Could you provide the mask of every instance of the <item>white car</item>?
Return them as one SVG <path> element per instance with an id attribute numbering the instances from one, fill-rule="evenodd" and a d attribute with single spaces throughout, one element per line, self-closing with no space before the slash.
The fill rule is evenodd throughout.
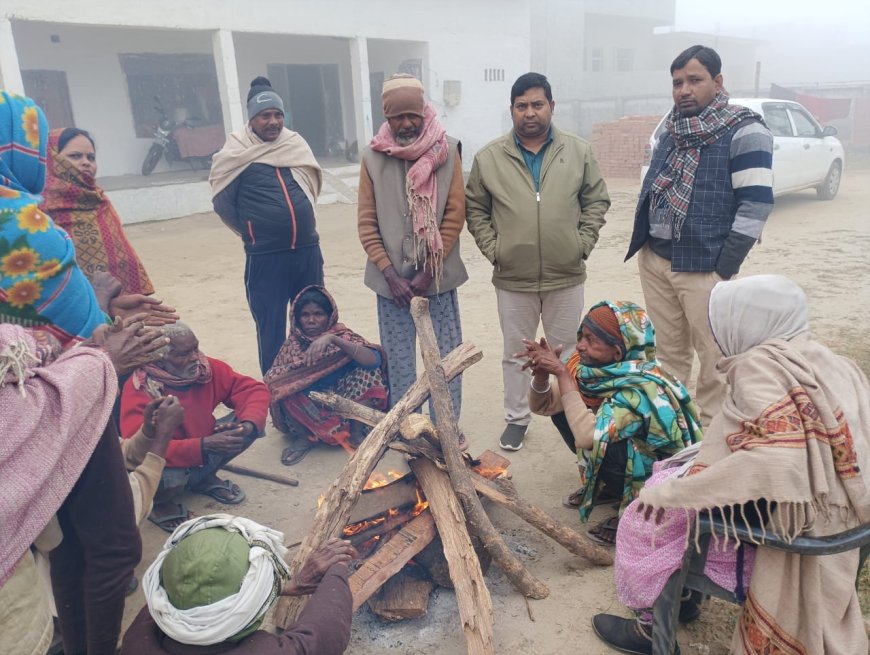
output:
<path id="1" fill-rule="evenodd" d="M 761 98 L 730 98 L 730 104 L 745 106 L 761 115 L 774 137 L 773 170 L 773 193 L 777 196 L 809 188 L 816 188 L 819 199 L 830 200 L 837 195 L 844 168 L 845 157 L 842 143 L 835 136 L 838 130 L 831 126 L 821 127 L 807 109 L 795 101 Z M 666 115 L 659 123 L 651 137 L 647 147 L 646 162 L 641 171 L 642 182 L 649 167 L 650 157 L 658 138 L 665 129 Z"/>

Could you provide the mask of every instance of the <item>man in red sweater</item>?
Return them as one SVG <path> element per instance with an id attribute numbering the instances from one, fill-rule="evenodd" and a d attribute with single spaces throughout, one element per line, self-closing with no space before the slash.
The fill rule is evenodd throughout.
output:
<path id="1" fill-rule="evenodd" d="M 170 533 L 188 517 L 187 509 L 175 499 L 185 490 L 207 495 L 224 504 L 238 504 L 244 500 L 246 494 L 232 481 L 219 479 L 216 474 L 219 469 L 250 446 L 264 428 L 270 400 L 269 391 L 263 383 L 235 372 L 227 363 L 206 356 L 200 351 L 197 338 L 189 327 L 180 322 L 163 329 L 171 341 L 162 359 L 136 370 L 124 386 L 121 401 L 121 432 L 124 439 L 130 438 L 141 428 L 147 434 L 154 427 L 143 423 L 145 407 L 152 398 L 168 395 L 177 397 L 184 411 L 184 419 L 176 431 L 165 455 L 166 464 L 149 520 Z M 217 425 L 213 413 L 220 403 L 234 410 L 235 420 Z"/>

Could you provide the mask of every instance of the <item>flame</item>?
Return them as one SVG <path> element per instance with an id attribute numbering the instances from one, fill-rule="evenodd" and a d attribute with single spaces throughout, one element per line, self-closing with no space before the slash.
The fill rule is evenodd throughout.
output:
<path id="1" fill-rule="evenodd" d="M 494 466 L 485 466 L 481 465 L 473 468 L 477 473 L 488 480 L 493 480 L 498 478 L 507 476 L 508 472 L 506 467 Z"/>
<path id="2" fill-rule="evenodd" d="M 411 512 L 412 518 L 418 516 L 429 507 L 429 502 L 425 498 L 421 490 L 418 485 L 416 490 L 417 502 Z"/>
<path id="3" fill-rule="evenodd" d="M 364 486 L 362 490 L 369 490 L 385 486 L 405 476 L 407 474 L 393 470 L 389 470 L 386 476 L 378 471 L 373 472 Z"/>

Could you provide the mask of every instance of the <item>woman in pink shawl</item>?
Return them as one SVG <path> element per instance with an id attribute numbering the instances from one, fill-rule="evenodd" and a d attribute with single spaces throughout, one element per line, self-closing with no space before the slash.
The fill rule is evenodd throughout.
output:
<path id="1" fill-rule="evenodd" d="M 711 294 L 708 319 L 724 357 L 718 365 L 729 381 L 729 392 L 694 457 L 662 462 L 635 502 L 626 509 L 617 534 L 615 572 L 618 599 L 638 613 L 635 620 L 601 613 L 592 619 L 596 635 L 622 652 L 652 653 L 650 608 L 681 562 L 690 525 L 700 513 L 735 515 L 789 541 L 800 535 L 827 536 L 870 522 L 870 385 L 853 361 L 837 355 L 809 336 L 807 298 L 797 285 L 781 275 L 761 275 L 717 284 Z M 822 557 L 808 557 L 760 546 L 740 545 L 730 531 L 712 541 L 704 573 L 718 585 L 745 599 L 731 645 L 731 653 L 799 655 L 867 653 L 868 641 L 855 587 L 859 558 L 858 550 Z"/>

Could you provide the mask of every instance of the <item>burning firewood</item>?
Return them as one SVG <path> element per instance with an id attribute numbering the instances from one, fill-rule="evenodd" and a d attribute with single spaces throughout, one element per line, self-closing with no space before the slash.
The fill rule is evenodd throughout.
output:
<path id="1" fill-rule="evenodd" d="M 291 574 L 296 574 L 313 551 L 331 537 L 340 535 L 347 522 L 365 483 L 384 453 L 389 443 L 397 434 L 401 420 L 421 405 L 429 396 L 429 382 L 425 379 L 419 379 L 374 428 L 347 463 L 342 472 L 324 495 L 324 501 L 317 510 L 312 527 L 297 551 L 291 566 Z M 472 344 L 464 343 L 452 351 L 445 359 L 443 364 L 446 375 L 451 379 L 482 358 L 481 350 Z M 306 601 L 306 597 L 281 597 L 274 615 L 276 625 L 284 629 L 296 620 Z"/>

